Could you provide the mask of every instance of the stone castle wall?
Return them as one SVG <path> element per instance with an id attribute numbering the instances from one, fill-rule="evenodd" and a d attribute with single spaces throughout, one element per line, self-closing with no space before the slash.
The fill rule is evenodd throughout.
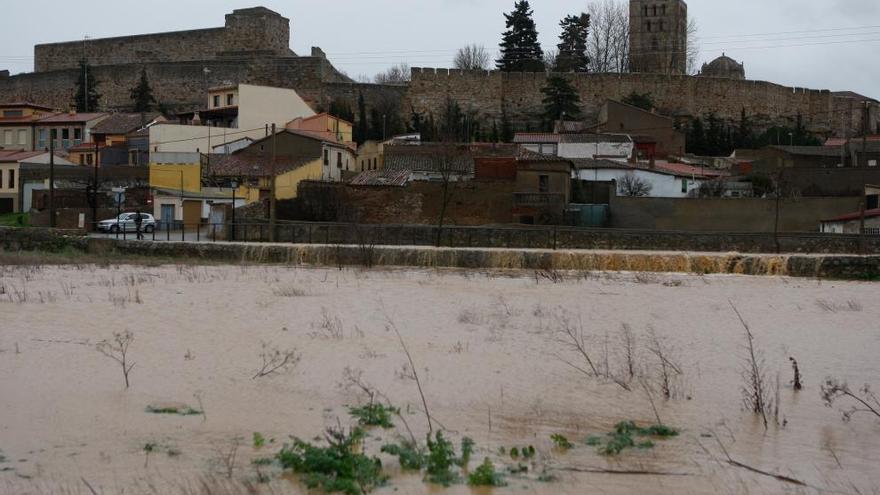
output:
<path id="1" fill-rule="evenodd" d="M 806 127 L 816 132 L 841 133 L 847 123 L 851 132 L 861 129 L 862 109 L 856 103 L 850 113 L 851 99 L 834 97 L 829 91 L 787 87 L 763 81 L 746 81 L 677 75 L 645 74 L 589 74 L 567 75 L 579 93 L 585 113 L 589 116 L 597 114 L 600 107 L 607 99 L 620 99 L 633 92 L 651 94 L 661 114 L 677 116 L 703 116 L 711 112 L 728 121 L 739 120 L 742 109 L 760 124 L 792 124 L 800 113 Z M 509 120 L 521 129 L 529 123 L 534 128 L 539 122 L 543 109 L 541 88 L 545 86 L 547 75 L 543 73 L 506 73 L 495 71 L 466 71 L 447 69 L 414 68 L 408 94 L 402 107 L 426 114 L 442 115 L 449 97 L 467 111 L 476 111 L 480 120 L 501 120 L 502 106 L 506 106 Z M 876 128 L 878 112 L 873 110 L 871 129 Z"/>
<path id="2" fill-rule="evenodd" d="M 165 33 L 140 35 L 37 45 L 35 49 L 35 71 L 39 73 L 78 68 L 80 59 L 85 59 L 93 66 L 211 60 L 221 58 L 234 59 L 244 53 L 259 52 L 272 56 L 282 56 L 291 54 L 289 47 L 290 38 L 289 20 L 267 9 L 255 8 L 238 10 L 226 16 L 226 27 Z"/>

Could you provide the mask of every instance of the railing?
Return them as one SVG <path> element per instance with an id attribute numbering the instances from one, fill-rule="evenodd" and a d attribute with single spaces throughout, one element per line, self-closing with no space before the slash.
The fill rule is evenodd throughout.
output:
<path id="1" fill-rule="evenodd" d="M 517 206 L 539 206 L 559 204 L 565 204 L 565 195 L 561 193 L 514 193 L 514 204 Z"/>
<path id="2" fill-rule="evenodd" d="M 772 232 L 756 233 L 656 231 L 588 228 L 561 226 L 445 226 L 441 228 L 429 225 L 354 224 L 307 222 L 278 222 L 273 232 L 268 222 L 251 221 L 246 223 L 157 224 L 144 230 L 141 237 L 146 241 L 209 242 L 238 242 L 253 243 L 270 242 L 307 244 L 378 246 L 430 246 L 492 248 L 661 250 L 764 252 L 775 252 L 778 247 L 783 252 L 822 253 L 880 253 L 880 235 L 801 233 L 779 233 L 776 237 Z M 125 229 L 99 235 L 122 240 L 137 240 L 134 226 Z"/>

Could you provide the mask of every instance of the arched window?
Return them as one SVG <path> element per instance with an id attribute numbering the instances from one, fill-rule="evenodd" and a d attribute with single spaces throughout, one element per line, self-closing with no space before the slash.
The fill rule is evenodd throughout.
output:
<path id="1" fill-rule="evenodd" d="M 654 5 L 653 8 L 653 16 L 657 17 L 658 13 L 657 5 Z"/>
<path id="2" fill-rule="evenodd" d="M 664 17 L 666 14 L 666 6 L 665 4 L 661 6 L 661 13 Z"/>
<path id="3" fill-rule="evenodd" d="M 646 31 L 648 32 L 652 32 L 652 25 L 651 21 L 647 21 L 646 26 Z"/>
<path id="4" fill-rule="evenodd" d="M 656 52 L 659 51 L 659 43 L 657 38 L 655 37 L 651 40 L 652 51 Z"/>

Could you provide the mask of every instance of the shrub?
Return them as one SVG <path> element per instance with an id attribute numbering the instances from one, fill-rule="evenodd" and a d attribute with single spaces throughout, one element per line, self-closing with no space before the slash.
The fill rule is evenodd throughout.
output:
<path id="1" fill-rule="evenodd" d="M 498 487 L 506 485 L 501 474 L 496 472 L 494 466 L 489 458 L 485 458 L 483 463 L 468 476 L 468 484 L 474 486 L 493 486 Z"/>
<path id="2" fill-rule="evenodd" d="M 573 448 L 574 446 L 566 437 L 560 434 L 552 434 L 550 437 L 554 443 L 556 447 L 563 450 L 567 450 Z"/>
<path id="3" fill-rule="evenodd" d="M 426 465 L 427 457 L 423 449 L 413 442 L 409 440 L 405 440 L 398 444 L 387 444 L 382 447 L 381 451 L 390 455 L 397 457 L 402 469 L 407 470 L 420 470 Z"/>
<path id="4" fill-rule="evenodd" d="M 328 443 L 328 447 L 319 447 L 295 438 L 292 445 L 285 445 L 276 457 L 284 469 L 291 469 L 300 475 L 304 483 L 310 488 L 321 488 L 327 492 L 342 492 L 348 495 L 357 495 L 368 492 L 374 488 L 383 485 L 387 480 L 387 476 L 382 471 L 381 461 L 375 457 L 370 457 L 362 453 L 355 453 L 365 434 L 358 427 L 347 433 L 341 429 L 327 429 L 325 437 Z"/>
<path id="5" fill-rule="evenodd" d="M 379 403 L 371 403 L 366 405 L 349 408 L 349 413 L 358 420 L 359 424 L 363 426 L 379 426 L 386 429 L 391 428 L 394 426 L 391 420 L 392 415 L 400 413 L 399 409 Z"/>
<path id="6" fill-rule="evenodd" d="M 624 421 L 616 424 L 614 431 L 607 435 L 608 439 L 603 443 L 603 437 L 593 436 L 588 437 L 586 441 L 587 445 L 598 447 L 598 452 L 602 455 L 611 456 L 620 454 L 624 450 L 628 448 L 650 449 L 654 447 L 654 442 L 650 440 L 645 440 L 637 443 L 634 437 L 643 437 L 668 438 L 676 436 L 679 434 L 678 430 L 661 424 L 657 424 L 644 428 L 639 427 L 632 421 Z"/>
<path id="7" fill-rule="evenodd" d="M 441 431 L 437 431 L 433 440 L 428 434 L 427 441 L 428 453 L 426 465 L 426 478 L 428 481 L 446 486 L 458 481 L 459 477 L 451 471 L 452 467 L 457 464 L 454 449 L 451 442 L 444 438 Z"/>

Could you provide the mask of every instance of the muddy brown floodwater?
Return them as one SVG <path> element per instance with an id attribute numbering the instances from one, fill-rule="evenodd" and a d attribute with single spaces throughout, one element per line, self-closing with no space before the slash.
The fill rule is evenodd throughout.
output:
<path id="1" fill-rule="evenodd" d="M 880 388 L 880 309 L 877 284 L 766 277 L 608 274 L 573 275 L 558 284 L 531 274 L 401 270 L 360 271 L 269 266 L 59 267 L 6 266 L 0 270 L 0 493 L 26 494 L 207 493 L 244 493 L 259 475 L 251 460 L 273 455 L 291 435 L 310 440 L 328 426 L 352 423 L 346 407 L 365 399 L 342 380 L 347 367 L 399 405 L 417 438 L 428 430 L 415 383 L 405 376 L 406 358 L 388 322 L 393 321 L 405 339 L 421 377 L 430 412 L 456 445 L 463 435 L 476 440 L 475 463 L 490 456 L 500 470 L 518 463 L 498 451 L 532 444 L 538 451 L 525 476 L 509 475 L 500 493 L 876 493 L 880 486 L 880 422 L 866 414 L 841 421 L 842 402 L 826 408 L 820 397 L 820 381 L 830 374 L 859 387 L 868 382 Z M 607 433 L 621 420 L 647 425 L 657 421 L 641 382 L 649 383 L 662 423 L 681 429 L 681 435 L 646 449 L 629 449 L 614 457 L 601 456 L 584 439 Z M 744 409 L 741 391 L 746 354 L 744 330 L 728 302 L 734 303 L 750 326 L 762 358 L 771 398 L 778 396 L 778 423 L 771 412 L 769 427 Z M 425 485 L 418 475 L 400 473 L 396 460 L 378 452 L 381 445 L 404 430 L 372 430 L 365 449 L 381 458 L 392 479 L 376 493 L 488 493 L 459 484 L 447 489 Z M 628 380 L 622 326 L 632 329 L 635 378 L 628 391 L 605 378 L 590 378 L 565 362 L 586 368 L 586 362 L 565 343 L 565 327 L 580 335 L 599 372 Z M 132 332 L 130 389 L 126 390 L 118 364 L 96 351 L 97 343 L 123 330 Z M 296 349 L 302 359 L 291 371 L 256 379 L 263 342 L 279 350 Z M 255 486 L 259 493 L 304 493 L 301 483 L 276 468 L 261 468 L 272 480 Z M 670 401 L 663 398 L 656 341 L 681 374 L 672 373 Z M 205 415 L 175 416 L 146 413 L 147 406 L 181 404 L 204 410 Z M 798 359 L 806 386 L 800 393 L 791 389 L 790 355 Z M 802 486 L 728 463 L 724 450 L 736 461 L 759 470 L 800 480 Z M 577 445 L 565 453 L 554 448 L 549 436 L 558 432 Z M 237 439 L 239 445 L 230 480 L 222 458 Z M 253 431 L 268 439 L 262 448 L 253 447 Z M 602 471 L 645 471 L 653 474 L 596 473 Z M 554 482 L 537 481 L 541 472 L 553 475 Z"/>

